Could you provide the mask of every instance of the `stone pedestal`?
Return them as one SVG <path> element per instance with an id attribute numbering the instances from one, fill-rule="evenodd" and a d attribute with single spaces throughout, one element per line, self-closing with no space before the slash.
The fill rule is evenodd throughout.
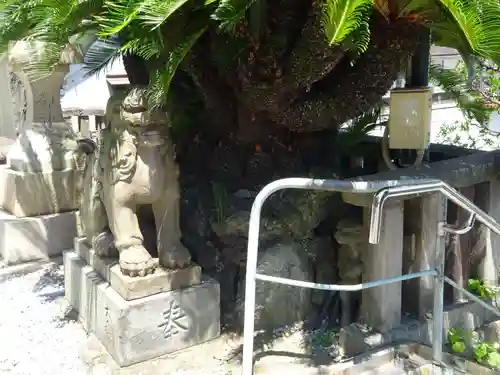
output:
<path id="1" fill-rule="evenodd" d="M 65 281 L 66 297 L 73 308 L 78 311 L 80 320 L 86 330 L 96 336 L 120 366 L 127 366 L 186 348 L 218 337 L 220 333 L 220 292 L 219 285 L 216 281 L 201 276 L 200 267 L 195 265 L 182 270 L 171 271 L 159 269 L 154 274 L 144 277 L 131 278 L 120 273 L 119 266 L 112 260 L 105 260 L 98 258 L 82 239 L 75 239 L 75 251 L 64 253 Z"/>
<path id="2" fill-rule="evenodd" d="M 19 218 L 4 211 L 0 211 L 0 256 L 5 264 L 13 264 L 42 259 L 47 259 L 53 256 L 60 255 L 63 250 L 71 249 L 76 229 L 76 217 L 75 212 L 69 212 L 51 215 L 44 215 L 33 217 L 29 217 Z"/>
<path id="3" fill-rule="evenodd" d="M 71 169 L 47 172 L 29 172 L 17 171 L 3 164 L 0 168 L 0 206 L 6 211 L 19 218 L 39 216 L 78 210 L 79 200 L 79 181 L 82 171 Z"/>

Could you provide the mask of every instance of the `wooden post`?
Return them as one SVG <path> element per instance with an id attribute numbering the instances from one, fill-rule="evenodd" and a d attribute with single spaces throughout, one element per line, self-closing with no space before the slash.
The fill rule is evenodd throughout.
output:
<path id="1" fill-rule="evenodd" d="M 369 244 L 363 260 L 364 269 L 363 276 L 363 282 L 374 281 L 401 275 L 402 271 L 403 245 L 403 201 L 392 201 L 385 204 L 382 231 L 379 244 Z M 360 316 L 363 323 L 379 331 L 386 331 L 400 324 L 401 320 L 401 281 L 391 284 L 369 289 L 363 291 Z M 365 208 L 365 225 L 368 229 L 370 208 Z"/>

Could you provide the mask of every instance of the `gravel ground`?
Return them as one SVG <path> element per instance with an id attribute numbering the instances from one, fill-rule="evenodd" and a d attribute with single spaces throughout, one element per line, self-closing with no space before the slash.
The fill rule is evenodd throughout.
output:
<path id="1" fill-rule="evenodd" d="M 86 339 L 86 333 L 77 322 L 65 316 L 59 302 L 64 294 L 62 266 L 50 265 L 41 270 L 0 280 L 0 347 L 0 374 L 25 375 L 53 375 L 57 374 L 86 375 L 85 366 L 79 358 L 79 353 L 82 345 Z"/>
<path id="2" fill-rule="evenodd" d="M 36 264 L 9 267 L 0 263 L 0 331 L 0 374 L 5 375 L 171 375 L 230 375 L 239 374 L 241 370 L 239 363 L 228 364 L 224 358 L 232 358 L 231 352 L 241 344 L 241 340 L 224 337 L 176 354 L 175 359 L 169 355 L 126 368 L 119 369 L 94 337 L 87 338 L 87 334 L 75 319 L 75 314 L 67 309 L 67 304 L 64 300 L 64 282 L 63 267 L 55 263 L 46 263 L 36 270 Z M 275 350 L 295 351 L 301 344 L 302 340 L 292 329 L 286 342 L 276 346 Z M 19 273 L 12 277 L 12 272 Z"/>
<path id="3" fill-rule="evenodd" d="M 64 300 L 64 282 L 63 267 L 53 263 L 42 264 L 42 269 L 34 270 L 38 265 L 6 266 L 0 262 L 0 324 L 0 375 L 13 375 L 121 375 L 114 362 L 92 363 L 85 362 L 89 349 L 89 341 L 86 333 L 76 320 L 74 314 L 65 314 L 67 304 Z M 143 366 L 124 371 L 124 375 L 134 374 L 171 375 L 228 375 L 224 368 L 212 365 L 202 370 L 181 370 L 185 365 L 181 358 L 174 362 L 164 366 L 151 366 L 147 363 Z M 99 348 L 94 355 L 100 357 L 110 357 Z M 10 274 L 9 269 L 20 274 L 5 276 Z M 171 366 L 176 362 L 177 366 Z"/>

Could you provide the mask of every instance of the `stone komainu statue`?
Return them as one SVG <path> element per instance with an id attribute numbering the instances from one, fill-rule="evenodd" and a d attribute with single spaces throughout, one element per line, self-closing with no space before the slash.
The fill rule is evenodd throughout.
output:
<path id="1" fill-rule="evenodd" d="M 99 145 L 89 157 L 84 176 L 82 200 L 80 213 L 84 232 L 98 256 L 111 257 L 118 251 L 120 268 L 124 274 L 131 276 L 143 276 L 154 272 L 157 262 L 144 247 L 144 239 L 139 226 L 137 211 L 139 205 L 151 204 L 154 215 L 157 237 L 158 260 L 161 265 L 167 268 L 184 268 L 190 264 L 191 258 L 189 251 L 182 245 L 179 223 L 179 203 L 178 168 L 175 162 L 172 142 L 168 136 L 169 119 L 165 113 L 159 110 L 148 111 L 144 88 L 134 88 L 127 95 L 118 93 L 109 98 L 106 110 L 107 129 L 102 134 Z"/>

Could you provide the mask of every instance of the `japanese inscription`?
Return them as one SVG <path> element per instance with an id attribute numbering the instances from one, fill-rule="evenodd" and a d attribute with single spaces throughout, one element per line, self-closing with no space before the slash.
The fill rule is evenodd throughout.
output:
<path id="1" fill-rule="evenodd" d="M 174 301 L 170 301 L 169 306 L 163 313 L 163 322 L 159 326 L 163 331 L 163 335 L 165 339 L 169 339 L 177 335 L 182 331 L 186 331 L 188 328 L 187 321 L 186 323 L 187 318 L 186 314 L 182 310 L 178 302 Z"/>

